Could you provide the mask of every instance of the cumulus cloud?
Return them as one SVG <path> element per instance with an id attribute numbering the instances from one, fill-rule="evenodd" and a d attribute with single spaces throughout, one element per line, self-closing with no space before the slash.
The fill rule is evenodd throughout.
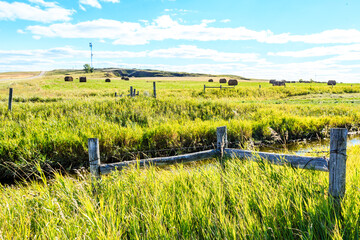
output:
<path id="1" fill-rule="evenodd" d="M 190 40 L 205 41 L 228 40 L 254 40 L 263 43 L 270 43 L 279 44 L 293 42 L 300 42 L 320 44 L 323 43 L 360 43 L 360 31 L 355 29 L 343 30 L 338 29 L 325 31 L 320 33 L 304 35 L 292 35 L 289 33 L 284 33 L 276 34 L 269 30 L 256 31 L 241 26 L 232 28 L 228 27 L 212 27 L 208 25 L 216 20 L 202 20 L 200 24 L 185 24 L 178 20 L 174 20 L 170 15 L 163 15 L 150 22 L 138 21 L 140 22 L 128 22 L 104 19 L 100 19 L 76 23 L 64 23 L 54 24 L 47 26 L 34 25 L 26 28 L 33 34 L 49 37 L 74 38 L 105 38 L 113 40 L 113 44 L 134 45 L 148 44 L 151 41 L 160 41 L 169 39 L 176 40 Z M 97 0 L 80 0 L 85 2 L 94 1 L 92 4 L 96 6 Z"/>
<path id="2" fill-rule="evenodd" d="M 169 58 L 174 58 L 197 59 L 204 59 L 211 60 L 217 62 L 265 62 L 265 60 L 259 58 L 258 54 L 252 53 L 238 53 L 220 52 L 216 50 L 199 48 L 193 45 L 182 45 L 173 48 L 153 50 L 148 52 L 148 57 Z"/>
<path id="3" fill-rule="evenodd" d="M 258 55 L 253 53 L 232 53 L 222 52 L 215 50 L 198 48 L 197 46 L 189 45 L 179 45 L 181 46 L 170 48 L 134 52 L 128 51 L 93 51 L 94 56 L 99 59 L 112 59 L 135 58 L 166 58 L 164 59 L 172 58 L 195 59 L 201 59 L 210 60 L 216 62 L 264 62 L 264 60 L 258 58 Z M 53 59 L 64 58 L 84 58 L 89 56 L 89 52 L 84 50 L 77 50 L 70 47 L 64 47 L 60 48 L 42 49 L 29 50 L 25 51 L 21 50 L 5 51 L 0 51 L 0 58 L 7 59 L 11 59 L 31 56 L 35 58 Z"/>
<path id="4" fill-rule="evenodd" d="M 100 3 L 96 0 L 80 0 L 79 2 L 81 7 L 81 5 L 87 5 L 93 7 L 101 9 L 100 8 L 102 7 Z"/>
<path id="5" fill-rule="evenodd" d="M 225 23 L 227 23 L 231 21 L 230 19 L 222 19 L 224 20 L 220 20 L 220 22 Z"/>
<path id="6" fill-rule="evenodd" d="M 118 3 L 121 1 L 119 0 L 100 0 L 104 2 Z"/>
<path id="7" fill-rule="evenodd" d="M 56 7 L 57 5 L 57 3 L 55 2 L 46 2 L 43 0 L 29 0 L 29 2 L 36 4 L 41 5 L 45 7 Z"/>
<path id="8" fill-rule="evenodd" d="M 152 21 L 151 24 L 141 24 L 138 22 L 123 22 L 114 20 L 100 19 L 73 24 L 67 23 L 53 24 L 49 26 L 43 26 L 37 25 L 26 27 L 33 34 L 48 37 L 77 38 L 103 38 L 112 39 L 114 44 L 135 45 L 145 44 L 151 41 L 157 41 L 169 39 L 180 40 L 194 40 L 203 41 L 226 40 L 256 40 L 260 42 L 284 42 L 282 35 L 274 35 L 270 30 L 262 31 L 258 31 L 250 30 L 244 27 L 232 28 L 219 28 L 206 26 L 210 21 L 204 21 L 196 25 L 186 25 L 174 20 L 168 15 L 163 15 Z"/>
<path id="9" fill-rule="evenodd" d="M 275 52 L 269 52 L 268 55 L 273 56 L 277 56 L 292 57 L 296 58 L 313 57 L 318 57 L 336 55 L 342 55 L 350 53 L 359 53 L 360 51 L 360 44 L 351 44 L 349 45 L 325 46 L 320 47 L 316 47 L 298 51 L 289 51 L 279 52 L 273 53 Z"/>
<path id="10" fill-rule="evenodd" d="M 79 0 L 79 5 L 82 10 L 85 11 L 85 9 L 83 5 L 86 5 L 100 9 L 102 8 L 102 6 L 98 0 Z M 121 1 L 119 0 L 100 0 L 101 2 L 105 2 L 118 3 Z"/>
<path id="11" fill-rule="evenodd" d="M 42 0 L 30 0 L 31 3 L 36 4 L 36 7 L 22 2 L 17 2 L 9 3 L 4 1 L 0 1 L 0 20 L 11 20 L 13 21 L 17 19 L 25 20 L 42 22 L 47 23 L 57 21 L 68 21 L 72 18 L 70 16 L 76 11 L 63 8 L 59 6 L 53 2 L 46 2 Z M 44 7 L 43 10 L 40 6 Z"/>

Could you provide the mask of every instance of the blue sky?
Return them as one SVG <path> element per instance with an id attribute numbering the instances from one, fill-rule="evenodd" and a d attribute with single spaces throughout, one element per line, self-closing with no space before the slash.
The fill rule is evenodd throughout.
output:
<path id="1" fill-rule="evenodd" d="M 117 67 L 140 68 L 220 74 L 234 74 L 257 78 L 297 80 L 301 78 L 322 81 L 333 79 L 345 82 L 360 82 L 360 1 L 350 0 L 305 0 L 301 1 L 289 0 L 270 1 L 266 0 L 205 0 L 85 0 L 63 1 L 31 0 L 0 1 L 0 71 L 47 70 L 63 68 L 78 69 L 90 61 L 89 42 L 93 42 L 94 67 Z"/>

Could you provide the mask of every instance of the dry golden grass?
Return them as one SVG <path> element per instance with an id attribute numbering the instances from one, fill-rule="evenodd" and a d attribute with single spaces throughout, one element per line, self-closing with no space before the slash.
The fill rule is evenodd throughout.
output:
<path id="1" fill-rule="evenodd" d="M 0 73 L 0 79 L 19 79 L 31 77 L 39 75 L 40 72 L 38 71 L 36 72 L 10 72 Z"/>
<path id="2" fill-rule="evenodd" d="M 219 81 L 220 78 L 225 78 L 228 80 L 232 78 L 227 77 L 212 77 L 208 76 L 206 77 L 202 76 L 200 77 L 144 77 L 134 78 L 130 78 L 130 80 L 134 79 L 139 80 L 159 81 L 191 81 L 206 82 L 210 79 L 213 79 L 215 83 L 216 82 L 220 82 Z M 249 80 L 243 80 L 237 79 L 238 81 L 243 82 L 249 82 Z"/>

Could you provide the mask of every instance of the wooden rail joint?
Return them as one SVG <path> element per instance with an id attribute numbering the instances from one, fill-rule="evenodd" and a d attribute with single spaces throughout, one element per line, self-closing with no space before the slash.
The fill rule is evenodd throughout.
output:
<path id="1" fill-rule="evenodd" d="M 90 171 L 92 178 L 100 178 L 100 175 L 109 173 L 115 170 L 119 170 L 130 165 L 139 164 L 140 167 L 149 165 L 160 166 L 197 161 L 211 158 L 216 156 L 220 156 L 222 167 L 223 165 L 222 158 L 226 155 L 230 157 L 235 157 L 241 159 L 246 159 L 256 161 L 260 158 L 268 161 L 273 164 L 282 165 L 290 164 L 293 167 L 305 169 L 312 169 L 320 171 L 329 171 L 329 195 L 333 197 L 337 202 L 344 197 L 345 191 L 346 167 L 347 129 L 343 128 L 331 129 L 330 136 L 330 157 L 329 162 L 326 158 L 316 157 L 300 156 L 292 155 L 250 151 L 238 149 L 232 149 L 228 148 L 227 133 L 227 126 L 217 127 L 217 142 L 216 149 L 181 155 L 175 156 L 154 158 L 122 162 L 110 164 L 100 164 L 100 158 L 99 141 L 96 137 L 88 139 Z"/>

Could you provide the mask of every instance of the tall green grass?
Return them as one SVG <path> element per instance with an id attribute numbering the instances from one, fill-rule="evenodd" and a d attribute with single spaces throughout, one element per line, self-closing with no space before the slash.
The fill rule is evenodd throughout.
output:
<path id="1" fill-rule="evenodd" d="M 257 163 L 237 160 L 226 160 L 225 171 L 215 161 L 204 165 L 180 165 L 165 169 L 151 167 L 141 171 L 135 167 L 103 177 L 98 184 L 97 192 L 93 196 L 91 183 L 87 174 L 79 174 L 78 178 L 66 177 L 56 174 L 55 179 L 48 181 L 43 173 L 38 174 L 43 181 L 28 183 L 24 186 L 2 187 L 0 191 L 0 237 L 6 239 L 22 239 L 26 238 L 39 239 L 118 239 L 122 238 L 137 239 L 340 239 L 358 239 L 360 231 L 359 227 L 360 197 L 359 187 L 360 182 L 358 160 L 360 153 L 360 147 L 353 147 L 348 152 L 347 183 L 346 195 L 342 203 L 342 220 L 335 212 L 333 201 L 327 194 L 329 174 L 310 170 L 300 170 L 289 167 L 279 167 L 261 161 Z"/>
<path id="2" fill-rule="evenodd" d="M 87 138 L 96 137 L 100 139 L 102 157 L 102 161 L 109 162 L 127 160 L 135 157 L 128 152 L 138 151 L 142 152 L 173 148 L 198 147 L 209 147 L 216 142 L 216 127 L 226 125 L 228 129 L 228 135 L 229 141 L 237 146 L 245 146 L 249 140 L 273 142 L 277 139 L 283 143 L 298 139 L 314 139 L 326 137 L 331 127 L 346 127 L 350 130 L 359 130 L 360 114 L 356 110 L 359 105 L 346 103 L 333 105 L 325 104 L 280 104 L 268 102 L 258 103 L 238 103 L 230 101 L 219 101 L 191 98 L 177 99 L 167 98 L 157 100 L 147 97 L 113 99 L 88 97 L 81 99 L 37 102 L 32 101 L 15 103 L 13 112 L 8 112 L 6 106 L 0 106 L 0 119 L 2 123 L 0 134 L 0 174 L 2 178 L 12 178 L 15 172 L 21 176 L 25 175 L 34 171 L 34 162 L 49 164 L 54 168 L 74 169 L 87 164 Z M 161 152 L 148 153 L 148 156 L 159 156 Z"/>
<path id="3" fill-rule="evenodd" d="M 333 88 L 322 84 L 291 84 L 285 87 L 272 87 L 266 82 L 242 82 L 234 89 L 220 90 L 208 90 L 203 94 L 203 84 L 218 86 L 220 84 L 197 81 L 157 81 L 158 99 L 144 96 L 145 91 L 152 92 L 152 81 L 142 80 L 123 81 L 116 79 L 106 84 L 103 79 L 88 79 L 87 83 L 71 82 L 64 82 L 63 75 L 57 75 L 55 71 L 51 76 L 36 80 L 1 83 L 0 90 L 0 178 L 12 178 L 16 175 L 23 176 L 34 172 L 34 162 L 40 162 L 42 166 L 48 164 L 54 168 L 71 170 L 87 164 L 87 138 L 96 137 L 100 139 L 102 156 L 102 161 L 107 162 L 121 161 L 137 157 L 158 156 L 169 152 L 158 152 L 154 150 L 190 147 L 209 148 L 215 141 L 215 128 L 224 125 L 228 126 L 228 140 L 238 147 L 246 146 L 248 142 L 257 141 L 272 143 L 276 140 L 282 143 L 298 139 L 318 139 L 326 137 L 331 127 L 347 127 L 350 131 L 359 130 L 360 115 L 358 111 L 360 100 L 360 85 L 339 84 Z M 127 97 L 115 98 L 114 91 L 126 95 L 130 85 L 139 90 L 142 96 L 131 99 Z M 7 111 L 8 86 L 14 87 L 14 100 L 12 113 Z M 99 77 L 102 73 L 98 73 L 92 77 Z M 141 151 L 136 156 L 132 153 Z"/>

